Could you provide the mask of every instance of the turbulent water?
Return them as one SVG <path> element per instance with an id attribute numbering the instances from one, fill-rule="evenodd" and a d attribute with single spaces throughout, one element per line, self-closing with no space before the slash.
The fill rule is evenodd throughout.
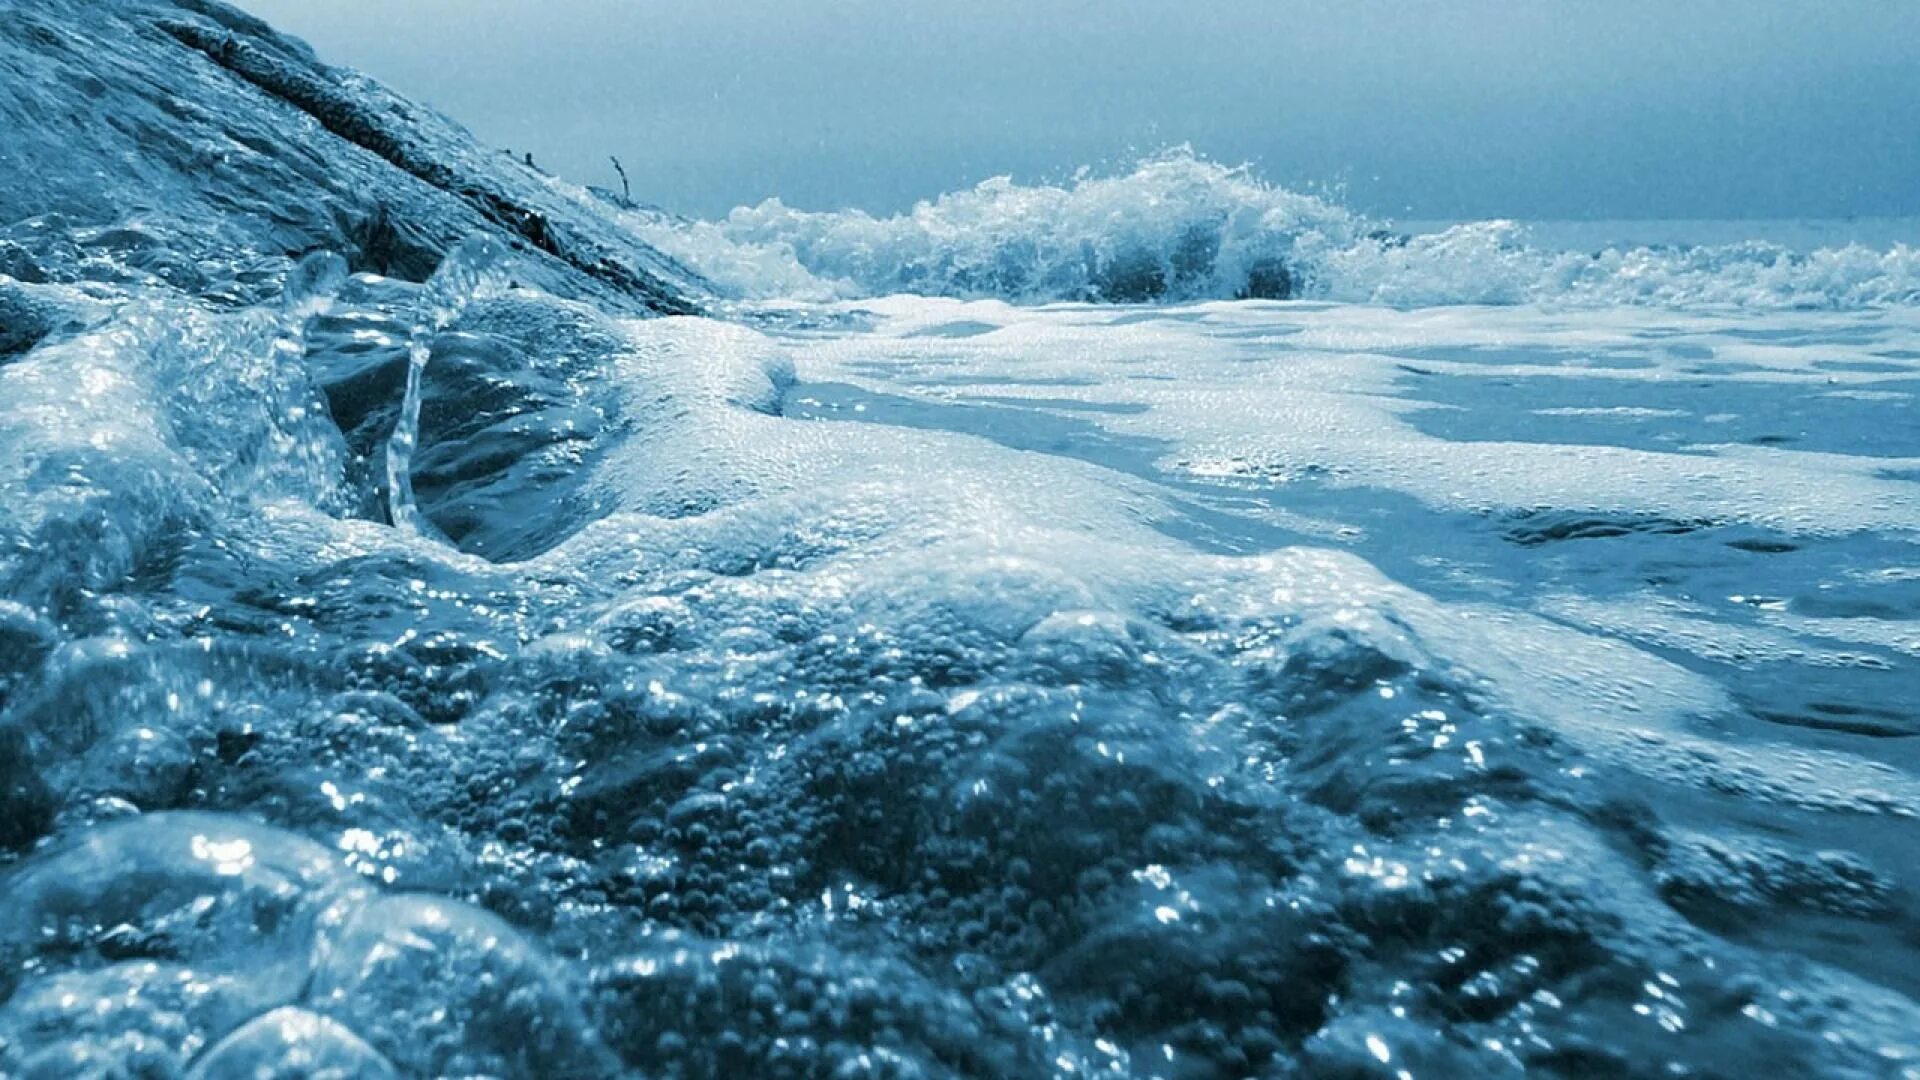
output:
<path id="1" fill-rule="evenodd" d="M 881 219 L 861 212 L 809 213 L 770 200 L 715 222 L 687 222 L 656 210 L 629 213 L 623 224 L 692 265 L 737 297 L 829 300 L 901 293 L 977 299 L 1119 302 L 1310 298 L 1398 306 L 1539 303 L 1554 306 L 1688 305 L 1839 308 L 1920 304 L 1920 219 L 1840 223 L 1687 222 L 1652 242 L 1616 242 L 1605 225 L 1543 224 L 1538 230 L 1510 221 L 1467 222 L 1407 233 L 1367 219 L 1327 199 L 1274 187 L 1243 168 L 1226 168 L 1181 148 L 1142 162 L 1133 171 L 1108 177 L 1083 173 L 1064 186 L 1023 186 L 1003 177 L 917 205 L 911 212 Z"/>
<path id="2" fill-rule="evenodd" d="M 1407 234 L 1180 152 L 1054 188 L 990 183 L 889 218 L 756 206 L 711 223 L 612 205 L 555 181 L 500 180 L 542 225 L 474 203 L 512 228 L 453 246 L 424 283 L 400 274 L 435 243 L 407 221 L 303 257 L 217 244 L 151 208 L 116 226 L 43 213 L 0 228 L 0 1067 L 4 1077 L 583 1076 L 1920 1076 L 1920 252 L 1899 242 L 1810 247 L 1772 241 L 1558 249 L 1505 222 Z M 640 319 L 592 244 L 686 274 L 706 314 Z"/>

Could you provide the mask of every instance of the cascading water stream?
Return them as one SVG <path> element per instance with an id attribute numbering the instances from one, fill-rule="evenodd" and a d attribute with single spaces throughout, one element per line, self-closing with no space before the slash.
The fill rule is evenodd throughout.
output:
<path id="1" fill-rule="evenodd" d="M 418 444 L 423 376 L 431 357 L 433 338 L 453 324 L 475 299 L 507 286 L 506 248 L 487 237 L 472 237 L 452 250 L 428 281 L 409 340 L 409 361 L 400 416 L 388 444 L 386 464 L 389 514 L 394 527 L 417 535 L 425 532 L 411 485 L 411 461 Z"/>
<path id="2" fill-rule="evenodd" d="M 316 436 L 313 422 L 319 404 L 311 400 L 315 393 L 302 374 L 311 320 L 331 308 L 349 276 L 347 261 L 332 251 L 312 252 L 298 262 L 287 277 L 278 314 L 279 330 L 268 350 L 268 369 L 279 385 L 277 418 L 268 435 L 268 446 L 281 458 L 293 462 L 296 471 L 307 478 L 309 488 L 323 504 L 342 497 L 339 488 L 342 460 L 339 442 Z"/>

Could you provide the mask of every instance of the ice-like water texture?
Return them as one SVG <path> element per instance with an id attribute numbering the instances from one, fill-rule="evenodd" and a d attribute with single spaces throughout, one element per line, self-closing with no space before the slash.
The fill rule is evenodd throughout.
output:
<path id="1" fill-rule="evenodd" d="M 741 325 L 691 317 L 630 322 L 535 291 L 476 249 L 424 285 L 353 275 L 324 255 L 287 267 L 285 300 L 238 308 L 154 283 L 0 284 L 45 326 L 0 374 L 0 1075 L 448 1076 L 1639 1075 L 1920 1075 L 1915 903 L 1920 679 L 1920 314 L 1914 310 L 1426 308 L 1232 301 L 1155 308 L 910 298 L 775 306 Z"/>
<path id="2" fill-rule="evenodd" d="M 1920 252 L 1905 242 L 1798 249 L 1762 242 L 1609 246 L 1580 251 L 1530 243 L 1527 228 L 1510 221 L 1477 222 L 1407 236 L 1353 214 L 1333 201 L 1271 185 L 1245 168 L 1228 168 L 1180 149 L 1142 161 L 1133 171 L 1108 176 L 1084 172 L 1062 185 L 1021 185 L 1002 177 L 919 204 L 907 213 L 880 218 L 860 211 L 807 212 L 772 199 L 714 222 L 689 222 L 643 211 L 629 216 L 630 227 L 738 294 L 757 299 L 859 297 L 904 293 L 1023 302 L 1073 300 L 1122 301 L 1305 297 L 1392 305 L 1545 303 L 1583 307 L 1657 303 L 1854 309 L 1920 300 Z"/>
<path id="3" fill-rule="evenodd" d="M 421 306 L 409 335 L 406 374 L 400 410 L 387 446 L 386 467 L 389 518 L 398 528 L 419 532 L 420 514 L 412 486 L 412 459 L 419 440 L 424 375 L 432 356 L 433 340 L 452 325 L 470 305 L 507 286 L 506 252 L 494 242 L 477 239 L 455 248 L 427 282 Z"/>
<path id="4" fill-rule="evenodd" d="M 1496 222 L 1402 238 L 1317 198 L 1179 153 L 1057 187 L 993 182 L 889 219 L 758 206 L 708 224 L 629 207 L 549 178 L 213 0 L 0 0 L 0 161 L 34 180 L 0 190 L 0 1077 L 776 1077 L 1718 1075 L 1920 1076 L 1920 758 L 1920 313 L 1912 248 L 1725 245 L 1556 251 Z"/>

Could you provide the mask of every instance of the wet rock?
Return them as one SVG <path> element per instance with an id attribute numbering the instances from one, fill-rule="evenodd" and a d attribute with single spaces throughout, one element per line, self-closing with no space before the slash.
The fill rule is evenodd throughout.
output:
<path id="1" fill-rule="evenodd" d="M 200 266 L 232 262 L 237 251 L 272 256 L 324 248 L 354 252 L 360 268 L 417 276 L 466 235 L 486 232 L 520 248 L 529 258 L 528 278 L 561 294 L 589 296 L 625 311 L 693 311 L 706 289 L 696 274 L 606 221 L 591 204 L 557 195 L 536 171 L 478 146 L 469 134 L 441 116 L 404 102 L 369 80 L 325 66 L 308 49 L 242 12 L 211 0 L 56 0 L 19 13 L 0 40 L 0 69 L 33 72 L 0 107 L 0 161 L 37 181 L 0 191 L 0 221 L 15 221 L 57 210 L 84 224 L 119 227 L 141 217 L 163 243 L 130 249 L 116 234 L 93 265 L 66 268 L 85 277 L 112 275 L 109 263 L 135 276 L 197 291 L 210 285 Z M 164 193 L 165 214 L 152 213 L 157 193 Z"/>
<path id="2" fill-rule="evenodd" d="M 376 203 L 370 210 L 358 213 L 346 211 L 341 229 L 348 246 L 349 263 L 353 270 L 413 282 L 424 282 L 439 265 L 447 250 L 432 236 L 411 222 L 395 219 L 384 203 Z"/>

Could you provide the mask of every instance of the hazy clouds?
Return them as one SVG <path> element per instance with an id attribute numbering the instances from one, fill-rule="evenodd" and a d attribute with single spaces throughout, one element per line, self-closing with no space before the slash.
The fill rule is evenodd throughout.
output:
<path id="1" fill-rule="evenodd" d="M 1265 175 L 1290 184 L 1344 184 L 1355 206 L 1391 216 L 1798 216 L 1920 212 L 1920 5 L 1905 0 L 1524 2 L 1520 0 L 1134 3 L 1127 0 L 676 0 L 241 0 L 245 6 L 311 41 L 331 60 L 360 68 L 447 111 L 483 135 L 576 180 L 613 184 L 608 153 L 622 157 L 641 198 L 706 215 L 776 193 L 797 206 L 891 208 L 999 173 L 1053 179 L 1184 141 L 1220 161 L 1254 161 Z"/>

